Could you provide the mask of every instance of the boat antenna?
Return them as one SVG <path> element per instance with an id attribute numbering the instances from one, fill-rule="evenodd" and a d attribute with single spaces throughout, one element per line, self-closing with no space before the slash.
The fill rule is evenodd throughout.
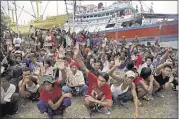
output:
<path id="1" fill-rule="evenodd" d="M 15 11 L 16 21 L 16 28 L 18 35 L 19 38 L 18 24 L 17 11 L 16 5 L 16 1 L 14 0 Z"/>
<path id="2" fill-rule="evenodd" d="M 23 8 L 23 11 L 35 18 L 36 18 L 36 17 L 25 10 Z M 21 7 L 15 4 L 14 3 L 13 1 L 12 4 L 13 4 L 19 8 L 22 9 Z"/>
<path id="3" fill-rule="evenodd" d="M 9 1 L 7 1 L 8 13 L 9 18 L 10 16 L 10 12 L 9 9 L 10 11 L 9 6 Z"/>
<path id="4" fill-rule="evenodd" d="M 144 11 L 143 6 L 141 2 L 141 0 L 139 0 L 141 7 L 140 8 L 142 14 Z"/>
<path id="5" fill-rule="evenodd" d="M 32 0 L 30 0 L 33 11 L 35 18 L 36 16 L 35 12 L 32 2 Z"/>
<path id="6" fill-rule="evenodd" d="M 57 6 L 57 16 L 58 14 L 58 1 L 56 1 L 57 3 L 56 2 Z"/>
<path id="7" fill-rule="evenodd" d="M 67 4 L 66 0 L 64 0 L 65 2 L 66 11 L 68 18 L 69 21 L 69 15 L 68 11 Z"/>
<path id="8" fill-rule="evenodd" d="M 146 6 L 149 10 L 152 9 L 145 4 L 144 3 L 144 2 L 139 1 L 144 5 L 145 5 L 145 8 Z"/>
<path id="9" fill-rule="evenodd" d="M 24 8 L 24 6 L 23 6 L 20 13 L 18 17 L 18 22 L 19 20 L 19 19 Z"/>
<path id="10" fill-rule="evenodd" d="M 43 17 L 45 12 L 49 3 L 49 1 L 48 1 L 44 10 L 43 14 L 42 15 L 42 19 Z"/>

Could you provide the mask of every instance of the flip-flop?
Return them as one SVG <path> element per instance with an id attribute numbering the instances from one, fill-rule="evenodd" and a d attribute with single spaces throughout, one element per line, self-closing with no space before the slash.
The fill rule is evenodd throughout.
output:
<path id="1" fill-rule="evenodd" d="M 84 119 L 88 119 L 91 118 L 90 114 L 85 114 L 84 117 Z"/>

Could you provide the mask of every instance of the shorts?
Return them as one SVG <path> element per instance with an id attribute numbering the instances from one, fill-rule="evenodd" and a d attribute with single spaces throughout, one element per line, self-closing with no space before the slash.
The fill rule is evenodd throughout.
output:
<path id="1" fill-rule="evenodd" d="M 63 115 L 63 113 L 67 107 L 71 106 L 71 99 L 69 98 L 64 98 L 62 103 L 56 110 L 52 110 L 48 104 L 47 102 L 41 101 L 43 100 L 38 101 L 37 106 L 41 113 L 41 114 L 45 112 L 52 118 L 54 115 Z"/>

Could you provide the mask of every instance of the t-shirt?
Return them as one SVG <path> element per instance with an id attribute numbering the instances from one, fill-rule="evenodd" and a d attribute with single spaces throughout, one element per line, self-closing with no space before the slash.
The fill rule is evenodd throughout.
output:
<path id="1" fill-rule="evenodd" d="M 15 38 L 14 37 L 13 42 L 15 46 L 16 47 L 20 47 L 21 42 L 21 38 Z"/>
<path id="2" fill-rule="evenodd" d="M 106 84 L 100 88 L 98 86 L 98 81 L 99 79 L 93 74 L 89 71 L 88 74 L 88 78 L 87 76 L 88 80 L 88 92 L 87 94 L 92 96 L 94 98 L 98 100 L 102 100 L 103 98 L 108 99 L 112 99 L 111 92 L 109 84 Z"/>
<path id="3" fill-rule="evenodd" d="M 60 87 L 57 83 L 57 79 L 56 82 L 55 81 L 54 86 L 51 92 L 48 92 L 43 89 L 42 90 L 40 93 L 40 100 L 41 100 L 48 103 L 49 99 L 50 100 L 54 103 L 56 103 L 60 98 L 62 94 L 62 91 Z"/>
<path id="4" fill-rule="evenodd" d="M 6 102 L 10 102 L 11 100 L 11 96 L 15 93 L 16 89 L 15 85 L 14 84 L 10 84 L 10 85 L 6 92 L 5 92 L 3 88 L 1 86 L 1 102 L 5 101 Z"/>
<path id="5" fill-rule="evenodd" d="M 166 83 L 168 82 L 170 77 L 166 76 L 164 79 L 161 72 L 161 74 L 157 76 L 154 76 L 154 78 L 160 85 L 161 86 L 162 86 Z"/>
<path id="6" fill-rule="evenodd" d="M 140 54 L 139 54 L 135 63 L 135 65 L 138 69 L 139 67 L 142 63 L 143 56 Z"/>
<path id="7" fill-rule="evenodd" d="M 137 84 L 142 80 L 144 79 L 140 77 L 138 77 L 133 81 L 135 85 L 139 85 Z"/>

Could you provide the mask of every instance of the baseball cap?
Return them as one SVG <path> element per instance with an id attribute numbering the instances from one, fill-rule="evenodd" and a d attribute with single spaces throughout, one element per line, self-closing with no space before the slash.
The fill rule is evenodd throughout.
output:
<path id="1" fill-rule="evenodd" d="M 52 84 L 55 83 L 55 79 L 54 81 L 52 76 L 44 75 L 45 76 L 41 76 L 40 79 L 40 84 L 44 84 L 45 80 L 46 81 Z"/>
<path id="2" fill-rule="evenodd" d="M 134 72 L 129 70 L 130 71 L 128 71 L 124 74 L 128 77 L 131 77 L 135 78 L 135 73 Z"/>

